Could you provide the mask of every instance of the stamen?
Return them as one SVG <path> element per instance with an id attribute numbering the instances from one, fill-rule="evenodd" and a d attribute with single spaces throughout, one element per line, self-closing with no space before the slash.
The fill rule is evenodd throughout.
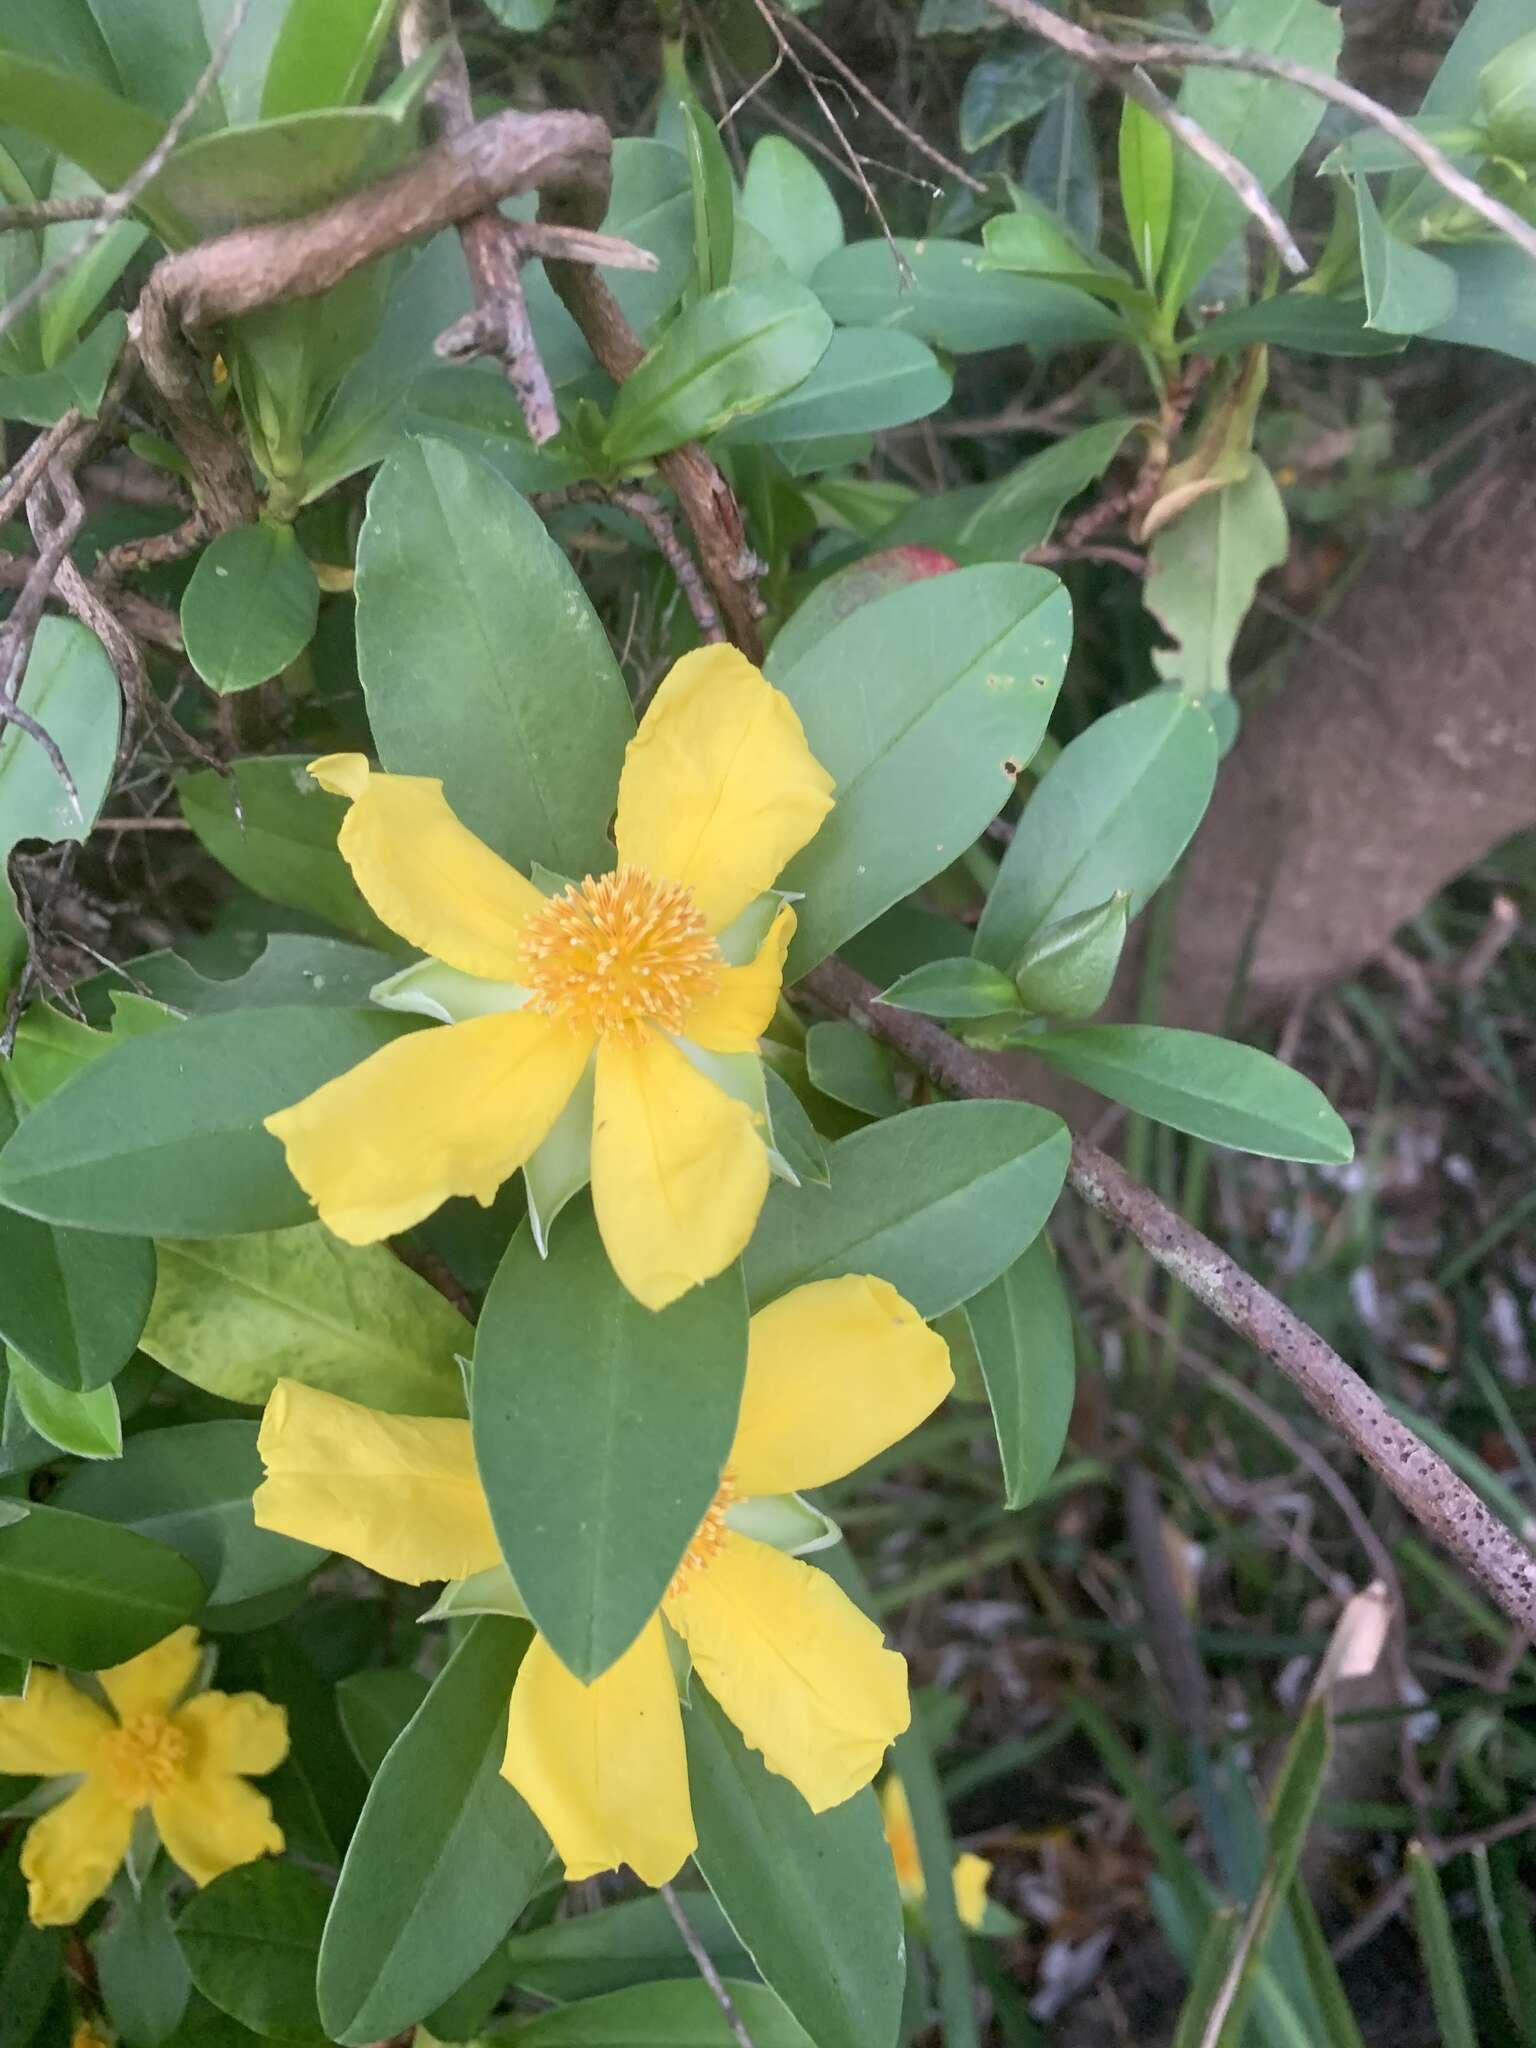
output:
<path id="1" fill-rule="evenodd" d="M 643 869 L 624 865 L 612 873 L 570 885 L 527 923 L 522 937 L 522 980 L 531 992 L 531 1007 L 546 1014 L 563 1016 L 576 1028 L 638 1043 L 647 1024 L 678 1031 L 692 1006 L 720 988 L 725 964 L 690 891 L 679 884 L 654 880 Z"/>
<path id="2" fill-rule="evenodd" d="M 138 1807 L 147 1803 L 154 1794 L 167 1790 L 178 1780 L 187 1757 L 188 1745 L 186 1734 L 161 1715 L 146 1713 L 131 1717 L 103 1741 L 106 1771 L 119 1798 Z"/>
<path id="3" fill-rule="evenodd" d="M 725 1540 L 727 1510 L 738 1497 L 733 1475 L 728 1469 L 722 1476 L 721 1483 L 669 1585 L 666 1598 L 674 1598 L 689 1589 L 690 1581 L 713 1562 Z"/>

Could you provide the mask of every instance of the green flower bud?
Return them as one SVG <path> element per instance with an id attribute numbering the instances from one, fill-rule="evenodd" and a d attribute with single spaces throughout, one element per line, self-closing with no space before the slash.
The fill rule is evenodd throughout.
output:
<path id="1" fill-rule="evenodd" d="M 1102 904 L 1044 926 L 1029 943 L 1013 967 L 1014 982 L 1025 1008 L 1037 1014 L 1074 1022 L 1089 1018 L 1099 1009 L 1109 994 L 1128 928 L 1131 899 L 1128 892 L 1120 891 Z"/>
<path id="2" fill-rule="evenodd" d="M 1480 96 L 1484 124 L 1496 151 L 1520 158 L 1536 158 L 1536 29 L 1513 41 L 1481 71 Z"/>

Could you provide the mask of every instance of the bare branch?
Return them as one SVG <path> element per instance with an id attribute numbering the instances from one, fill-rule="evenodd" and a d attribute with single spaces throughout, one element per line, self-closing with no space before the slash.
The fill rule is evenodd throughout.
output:
<path id="1" fill-rule="evenodd" d="M 1381 1478 L 1411 1515 L 1488 1590 L 1505 1614 L 1525 1633 L 1536 1635 L 1536 1558 L 1434 1451 L 1389 1412 L 1375 1393 L 1325 1341 L 1209 1239 L 1185 1221 L 1097 1147 L 1074 1137 L 1068 1182 L 1085 1202 L 1135 1237 L 1158 1263 L 1229 1327 L 1272 1362 Z M 892 1045 L 952 1093 L 983 1099 L 1029 1099 L 1009 1066 L 960 1043 L 932 1019 L 880 1005 L 875 986 L 835 956 L 813 971 L 803 985 L 817 999 Z"/>
<path id="2" fill-rule="evenodd" d="M 110 195 L 97 194 L 68 198 L 57 198 L 0 208 L 0 234 L 45 227 L 55 224 L 100 219 L 111 203 Z M 75 261 L 75 251 L 70 256 Z"/>
<path id="3" fill-rule="evenodd" d="M 562 490 L 539 494 L 533 501 L 542 515 L 564 504 L 607 503 L 627 512 L 644 526 L 658 551 L 668 563 L 705 642 L 720 643 L 725 637 L 718 612 L 698 567 L 677 536 L 668 509 L 652 494 L 635 487 L 619 486 L 610 488 L 594 483 L 582 483 Z"/>
<path id="4" fill-rule="evenodd" d="M 703 1980 L 712 1992 L 737 2048 L 754 2048 L 754 2043 L 708 1951 L 689 1921 L 671 1883 L 663 1883 L 659 1888 L 660 1894 Z"/>

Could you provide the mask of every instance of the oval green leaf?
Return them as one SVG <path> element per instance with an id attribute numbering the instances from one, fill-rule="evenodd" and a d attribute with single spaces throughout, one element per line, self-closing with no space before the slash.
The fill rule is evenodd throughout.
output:
<path id="1" fill-rule="evenodd" d="M 765 135 L 752 146 L 739 205 L 740 215 L 765 238 L 793 277 L 808 282 L 820 262 L 843 244 L 844 232 L 840 209 L 829 185 L 807 155 L 782 135 Z"/>
<path id="2" fill-rule="evenodd" d="M 116 1395 L 110 1383 L 85 1393 L 60 1386 L 13 1349 L 5 1350 L 10 1388 L 26 1424 L 57 1448 L 77 1457 L 92 1459 L 117 1459 L 122 1454 L 122 1426 Z"/>
<path id="3" fill-rule="evenodd" d="M 901 328 L 948 353 L 963 354 L 1025 343 L 1043 353 L 1075 341 L 1124 339 L 1125 328 L 1113 311 L 1085 293 L 1068 286 L 978 269 L 982 251 L 970 243 L 940 238 L 896 241 L 901 264 L 884 237 L 847 245 L 822 260 L 811 281 L 818 296 L 839 326 Z"/>
<path id="4" fill-rule="evenodd" d="M 371 725 L 385 766 L 397 772 L 440 776 L 449 802 L 464 823 L 525 872 L 535 862 L 567 876 L 602 871 L 613 859 L 606 833 L 625 746 L 634 729 L 628 695 L 601 625 L 565 556 L 527 503 L 486 464 L 443 441 L 422 439 L 394 454 L 373 483 L 358 551 L 358 658 Z"/>
<path id="5" fill-rule="evenodd" d="M 1116 1025 L 1067 1028 L 1031 1037 L 1028 1049 L 1098 1092 L 1178 1131 L 1262 1156 L 1317 1163 L 1347 1164 L 1355 1150 L 1348 1126 L 1309 1079 L 1259 1049 L 1202 1033 L 1152 1026 Z"/>
<path id="6" fill-rule="evenodd" d="M 722 2048 L 738 2038 L 727 2028 L 714 1989 L 696 1977 L 692 1980 L 639 1985 L 543 2013 L 518 2027 L 516 2040 L 526 2048 L 657 2048 Z M 729 1982 L 725 1988 L 754 2048 L 814 2048 L 804 2030 L 775 1994 L 760 1984 Z"/>
<path id="7" fill-rule="evenodd" d="M 928 963 L 901 977 L 878 998 L 882 1004 L 941 1018 L 982 1018 L 1019 1008 L 1019 998 L 1010 978 L 985 962 L 967 956 Z"/>
<path id="8" fill-rule="evenodd" d="M 806 1282 L 852 1273 L 870 1273 L 891 1282 L 928 1320 L 956 1307 L 1010 1266 L 1043 1227 L 1063 1184 L 1070 1145 L 1068 1130 L 1055 1115 L 1028 1103 L 931 1103 L 854 1133 L 828 1148 L 830 1186 L 773 1187 L 744 1261 L 749 1297 L 755 1308 Z"/>
<path id="9" fill-rule="evenodd" d="M 221 533 L 202 553 L 182 598 L 181 622 L 187 657 L 202 679 L 219 694 L 248 689 L 276 675 L 300 654 L 313 636 L 318 614 L 319 592 L 315 576 L 291 528 L 262 523 Z"/>
<path id="10" fill-rule="evenodd" d="M 319 1878 L 291 1863 L 262 1860 L 232 1869 L 192 1896 L 176 1921 L 176 1933 L 195 1987 L 214 2005 L 257 2035 L 301 2048 L 316 2048 L 323 2040 L 315 1994 L 315 1967 L 330 1894 Z"/>
<path id="11" fill-rule="evenodd" d="M 563 2003 L 650 1982 L 695 1975 L 697 1968 L 662 1898 L 652 1894 L 513 1934 L 506 1951 L 514 1984 Z M 753 1966 L 710 1893 L 698 1891 L 679 1891 L 678 1900 L 693 1930 L 724 1978 L 749 1979 Z"/>
<path id="12" fill-rule="evenodd" d="M 476 1333 L 471 1405 L 476 1453 L 502 1552 L 534 1622 L 572 1673 L 590 1683 L 621 1655 L 654 1613 L 715 1493 L 734 1438 L 746 1361 L 747 1313 L 740 1277 L 735 1267 L 658 1313 L 635 1302 L 612 1271 L 589 1206 L 585 1203 L 555 1234 L 548 1259 L 541 1260 L 528 1229 L 514 1237 L 490 1290 Z"/>
<path id="13" fill-rule="evenodd" d="M 816 367 L 793 391 L 727 427 L 718 439 L 727 446 L 818 440 L 886 429 L 928 416 L 948 402 L 953 380 L 929 348 L 913 336 L 892 329 L 837 329 Z"/>
<path id="14" fill-rule="evenodd" d="M 55 1507 L 29 1503 L 21 1518 L 0 1527 L 0 1651 L 81 1671 L 107 1669 L 149 1648 L 203 1607 L 204 1582 L 188 1562 L 169 1548 L 133 1531 Z"/>
<path id="15" fill-rule="evenodd" d="M 94 634 L 73 619 L 46 617 L 38 626 L 17 701 L 53 738 L 73 776 L 80 802 L 79 812 L 37 741 L 12 724 L 0 730 L 0 883 L 3 879 L 4 857 L 19 839 L 83 840 L 105 797 L 116 759 L 121 717 L 121 694 L 106 650 Z"/>
<path id="16" fill-rule="evenodd" d="M 964 1306 L 991 1407 L 1003 1467 L 1006 1506 L 1013 1510 L 1024 1506 L 1040 1492 L 1056 1468 L 1065 1442 L 1075 1394 L 1075 1356 L 1071 1309 L 1046 1237 L 1042 1232 L 1014 1264 Z"/>

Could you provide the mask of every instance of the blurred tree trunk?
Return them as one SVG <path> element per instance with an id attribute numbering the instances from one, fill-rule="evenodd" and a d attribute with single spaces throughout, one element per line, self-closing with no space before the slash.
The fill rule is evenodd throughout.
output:
<path id="1" fill-rule="evenodd" d="M 1450 493 L 1409 535 L 1380 547 L 1317 637 L 1297 638 L 1285 686 L 1246 719 L 1189 858 L 1163 1000 L 1164 1021 L 1218 1029 L 1248 947 L 1247 1008 L 1260 1011 L 1361 967 L 1440 889 L 1505 837 L 1536 822 L 1536 436 L 1524 435 L 1493 466 Z"/>

